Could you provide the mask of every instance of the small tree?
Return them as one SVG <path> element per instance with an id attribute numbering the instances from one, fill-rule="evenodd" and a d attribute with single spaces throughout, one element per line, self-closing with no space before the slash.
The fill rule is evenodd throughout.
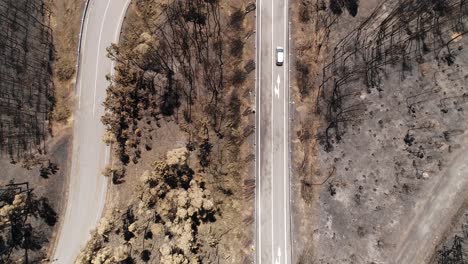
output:
<path id="1" fill-rule="evenodd" d="M 208 139 L 205 139 L 201 145 L 200 143 L 198 158 L 199 156 L 200 165 L 203 167 L 207 167 L 209 164 L 209 158 L 211 153 L 212 145 L 209 141 Z"/>
<path id="2" fill-rule="evenodd" d="M 54 226 L 57 222 L 57 214 L 49 204 L 47 199 L 42 197 L 38 199 L 34 194 L 28 183 L 13 183 L 13 182 L 0 188 L 0 239 L 1 243 L 0 254 L 0 263 L 16 263 L 22 260 L 27 264 L 31 261 L 35 262 L 37 260 L 31 260 L 31 252 L 36 252 L 40 250 L 46 242 L 48 242 L 41 230 L 39 224 L 42 222 L 49 226 Z"/>

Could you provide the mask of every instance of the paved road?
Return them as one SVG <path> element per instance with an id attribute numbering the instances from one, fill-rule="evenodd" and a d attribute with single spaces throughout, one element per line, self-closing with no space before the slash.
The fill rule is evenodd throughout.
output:
<path id="1" fill-rule="evenodd" d="M 257 0 L 257 60 L 258 68 L 257 73 L 256 104 L 257 108 L 256 123 L 256 143 L 257 203 L 256 221 L 257 229 L 257 263 L 274 264 L 280 263 L 284 264 L 291 263 L 290 223 L 289 174 L 289 82 L 288 74 L 289 68 L 288 55 L 285 56 L 285 62 L 283 66 L 275 66 L 275 52 L 277 45 L 285 48 L 285 54 L 289 54 L 288 0 Z"/>
<path id="2" fill-rule="evenodd" d="M 105 75 L 112 71 L 112 63 L 106 56 L 106 48 L 113 42 L 117 42 L 123 17 L 130 0 L 91 0 L 83 33 L 80 72 L 77 78 L 78 84 L 76 93 L 77 99 L 77 105 L 74 117 L 74 129 L 73 152 L 68 199 L 65 216 L 62 220 L 62 224 L 54 255 L 54 263 L 69 264 L 73 262 L 90 237 L 90 233 L 96 226 L 101 216 L 105 201 L 107 185 L 107 179 L 100 174 L 109 159 L 109 149 L 102 142 L 102 136 L 105 130 L 99 119 L 104 111 L 102 103 L 105 98 L 105 90 L 107 86 Z"/>

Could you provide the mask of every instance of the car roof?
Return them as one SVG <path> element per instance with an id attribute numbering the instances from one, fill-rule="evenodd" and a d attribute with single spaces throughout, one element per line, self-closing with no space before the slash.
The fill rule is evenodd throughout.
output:
<path id="1" fill-rule="evenodd" d="M 284 56 L 283 52 L 278 52 L 277 59 L 278 62 L 283 62 L 284 60 Z"/>

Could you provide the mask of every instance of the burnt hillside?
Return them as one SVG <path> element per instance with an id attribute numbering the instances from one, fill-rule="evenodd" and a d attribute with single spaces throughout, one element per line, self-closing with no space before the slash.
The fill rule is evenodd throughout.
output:
<path id="1" fill-rule="evenodd" d="M 52 37 L 49 22 L 50 10 L 43 0 L 0 0 L 0 7 L 0 134 L 0 155 L 10 156 L 14 161 L 33 151 L 43 152 L 44 148 L 43 144 L 48 128 L 49 113 L 53 104 L 53 93 L 51 79 L 51 68 L 50 61 L 52 57 Z"/>

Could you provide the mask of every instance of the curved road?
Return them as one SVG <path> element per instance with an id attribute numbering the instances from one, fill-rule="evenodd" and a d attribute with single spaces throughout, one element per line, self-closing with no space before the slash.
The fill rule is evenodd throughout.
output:
<path id="1" fill-rule="evenodd" d="M 101 175 L 101 171 L 109 160 L 109 148 L 102 143 L 102 136 L 105 130 L 99 119 L 104 111 L 102 104 L 105 98 L 105 91 L 108 84 L 104 76 L 112 72 L 113 64 L 107 57 L 106 47 L 118 41 L 121 25 L 130 0 L 91 0 L 88 7 L 88 11 L 83 30 L 80 69 L 77 79 L 77 106 L 74 115 L 74 131 L 72 164 L 65 217 L 62 221 L 53 259 L 55 263 L 69 264 L 74 262 L 79 253 L 90 237 L 90 233 L 96 226 L 101 216 L 105 202 L 107 186 L 107 179 Z"/>

